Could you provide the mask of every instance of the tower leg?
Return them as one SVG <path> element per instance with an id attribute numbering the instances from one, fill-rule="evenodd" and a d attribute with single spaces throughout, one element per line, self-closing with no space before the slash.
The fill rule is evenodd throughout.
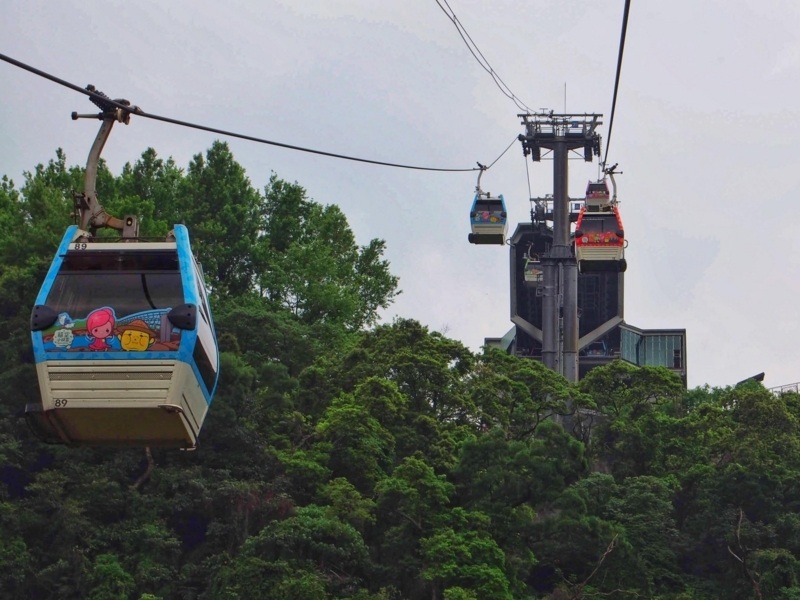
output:
<path id="1" fill-rule="evenodd" d="M 545 259 L 542 261 L 543 275 L 542 331 L 542 361 L 544 366 L 552 370 L 556 370 L 557 366 L 558 338 L 558 264 L 554 261 Z"/>
<path id="2" fill-rule="evenodd" d="M 578 350 L 579 328 L 577 309 L 578 270 L 575 261 L 563 263 L 564 283 L 563 295 L 564 299 L 563 322 L 563 375 L 569 382 L 577 382 L 579 373 L 578 366 Z"/>

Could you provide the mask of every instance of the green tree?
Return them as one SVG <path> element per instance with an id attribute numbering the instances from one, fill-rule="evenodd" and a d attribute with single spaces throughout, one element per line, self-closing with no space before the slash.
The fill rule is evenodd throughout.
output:
<path id="1" fill-rule="evenodd" d="M 354 331 L 376 323 L 379 309 L 386 308 L 397 294 L 398 278 L 390 274 L 388 262 L 381 258 L 386 247 L 383 241 L 374 239 L 360 249 L 343 213 L 336 205 L 323 206 L 308 199 L 301 185 L 287 183 L 273 175 L 265 190 L 260 242 L 252 251 L 256 257 L 258 272 L 256 283 L 261 295 L 274 304 L 288 310 L 305 323 L 335 323 Z"/>
<path id="2" fill-rule="evenodd" d="M 478 359 L 470 383 L 470 389 L 476 405 L 480 407 L 482 425 L 487 428 L 500 427 L 510 439 L 525 440 L 534 437 L 537 427 L 543 422 L 556 416 L 570 413 L 578 406 L 585 405 L 586 399 L 571 388 L 565 379 L 536 361 L 521 359 L 498 350 L 487 347 Z"/>
<path id="3" fill-rule="evenodd" d="M 122 568 L 115 554 L 102 554 L 95 559 L 91 575 L 91 589 L 88 600 L 128 600 L 135 587 L 134 578 Z"/>

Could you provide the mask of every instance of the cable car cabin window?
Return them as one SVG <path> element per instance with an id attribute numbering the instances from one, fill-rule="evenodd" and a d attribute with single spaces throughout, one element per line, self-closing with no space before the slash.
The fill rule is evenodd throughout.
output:
<path id="1" fill-rule="evenodd" d="M 95 309 L 106 306 L 113 307 L 118 315 L 123 316 L 143 311 L 169 309 L 183 303 L 183 291 L 179 272 L 172 273 L 68 272 L 59 272 L 45 304 L 59 313 L 66 313 L 73 318 L 84 318 Z"/>
<path id="2" fill-rule="evenodd" d="M 198 293 L 200 298 L 200 306 L 201 310 L 200 312 L 202 317 L 206 323 L 206 324 L 210 325 L 211 321 L 207 306 L 206 305 L 206 301 L 202 289 L 198 289 Z"/>
<path id="3" fill-rule="evenodd" d="M 480 200 L 476 202 L 474 212 L 503 212 L 503 205 L 501 201 L 497 200 Z"/>
<path id="4" fill-rule="evenodd" d="M 180 271 L 177 252 L 141 251 L 137 252 L 125 251 L 73 251 L 66 254 L 63 261 L 60 272 L 77 271 Z"/>
<path id="5" fill-rule="evenodd" d="M 607 230 L 611 231 L 612 223 L 610 219 L 596 218 L 588 218 L 584 217 L 581 222 L 580 230 L 585 233 L 601 233 Z M 604 230 L 604 223 L 609 220 L 609 225 L 606 225 Z M 614 230 L 616 230 L 616 223 L 613 221 Z"/>
<path id="6" fill-rule="evenodd" d="M 210 325 L 211 320 L 207 304 L 207 294 L 204 287 L 204 279 L 200 271 L 197 267 L 195 271 L 197 278 L 197 283 L 198 295 L 200 299 L 200 312 L 206 323 Z"/>
<path id="7" fill-rule="evenodd" d="M 209 394 L 213 391 L 216 378 L 216 372 L 203 346 L 203 344 L 198 341 L 195 345 L 193 353 L 193 357 L 207 390 Z"/>
<path id="8" fill-rule="evenodd" d="M 45 304 L 60 314 L 57 323 L 42 333 L 45 351 L 85 350 L 96 351 L 176 351 L 180 344 L 180 331 L 173 329 L 166 316 L 171 308 L 184 303 L 183 289 L 176 253 L 131 252 L 98 252 L 93 256 L 86 252 L 77 256 L 67 255 L 53 283 Z"/>

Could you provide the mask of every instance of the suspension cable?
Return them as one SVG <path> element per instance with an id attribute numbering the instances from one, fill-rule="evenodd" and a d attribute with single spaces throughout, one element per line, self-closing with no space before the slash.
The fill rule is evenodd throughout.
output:
<path id="1" fill-rule="evenodd" d="M 518 109 L 530 113 L 534 112 L 520 99 L 513 92 L 492 67 L 470 35 L 446 0 L 442 0 L 447 7 L 446 9 L 439 0 L 435 0 L 439 7 L 453 24 L 470 52 L 478 63 L 492 78 L 497 86 L 503 94 L 514 102 Z"/>
<path id="2" fill-rule="evenodd" d="M 176 125 L 269 145 L 292 150 L 351 161 L 389 167 L 424 171 L 443 172 L 472 172 L 480 170 L 480 167 L 464 168 L 447 168 L 427 167 L 387 162 L 350 156 L 283 143 L 194 123 L 179 120 L 145 112 L 138 107 L 127 105 L 110 99 L 104 95 L 81 87 L 0 53 L 0 60 L 8 63 L 67 88 L 85 95 L 108 106 L 112 106 L 126 112 L 142 117 Z M 492 166 L 507 152 L 507 148 L 491 163 L 488 169 Z"/>
<path id="3" fill-rule="evenodd" d="M 532 197 L 531 182 L 530 184 L 529 170 L 527 157 L 523 155 L 524 160 L 526 169 L 526 179 L 528 188 L 529 196 L 529 201 L 533 203 Z"/>
<path id="4" fill-rule="evenodd" d="M 625 0 L 624 12 L 623 17 L 617 64 L 614 89 L 609 127 L 603 165 L 605 166 L 605 160 L 607 161 L 613 126 L 620 76 L 628 21 L 630 5 L 630 0 Z"/>
<path id="5" fill-rule="evenodd" d="M 488 170 L 497 163 L 518 140 L 518 136 L 513 138 L 511 142 L 507 147 L 494 161 L 484 168 L 484 170 Z"/>

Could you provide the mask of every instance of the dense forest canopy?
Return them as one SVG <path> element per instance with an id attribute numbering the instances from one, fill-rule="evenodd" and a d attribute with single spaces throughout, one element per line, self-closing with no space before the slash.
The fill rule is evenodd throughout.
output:
<path id="1" fill-rule="evenodd" d="M 70 216 L 72 189 L 82 189 L 83 169 L 68 166 L 64 154 L 26 174 L 20 187 L 5 176 L 0 183 L 0 481 L 0 597 L 12 599 L 80 599 L 410 600 L 659 598 L 672 600 L 800 598 L 800 396 L 775 396 L 754 382 L 727 389 L 698 388 L 685 393 L 677 376 L 661 368 L 639 368 L 620 362 L 595 370 L 575 386 L 535 362 L 488 349 L 478 353 L 409 319 L 379 325 L 378 314 L 399 292 L 379 239 L 359 247 L 340 209 L 310 200 L 301 186 L 273 176 L 263 190 L 255 189 L 224 143 L 216 143 L 183 169 L 149 149 L 115 176 L 102 164 L 98 178 L 98 196 L 110 212 L 140 214 L 142 235 L 165 235 L 174 223 L 186 224 L 208 280 L 221 350 L 222 378 L 195 453 L 152 449 L 152 471 L 143 449 L 72 449 L 38 443 L 18 415 L 26 403 L 39 401 L 29 333 L 30 308 Z"/>

